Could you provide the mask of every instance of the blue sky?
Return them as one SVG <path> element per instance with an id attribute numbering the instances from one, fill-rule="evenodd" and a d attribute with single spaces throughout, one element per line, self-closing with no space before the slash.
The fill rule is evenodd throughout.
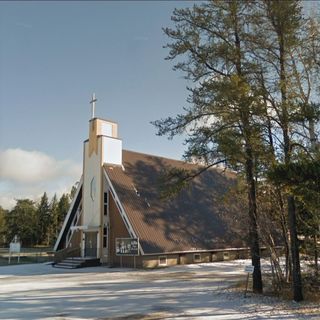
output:
<path id="1" fill-rule="evenodd" d="M 68 190 L 79 177 L 82 163 L 82 143 L 87 137 L 91 95 L 94 91 L 97 97 L 96 116 L 117 121 L 124 148 L 179 159 L 183 152 L 182 138 L 169 141 L 163 137 L 157 137 L 150 121 L 176 114 L 186 105 L 186 82 L 180 73 L 172 71 L 173 62 L 163 60 L 169 52 L 163 47 L 168 41 L 161 28 L 171 25 L 170 16 L 175 7 L 191 6 L 192 2 L 158 1 L 117 1 L 25 2 L 0 2 L 0 191 L 0 205 L 7 207 L 14 204 L 14 198 L 27 197 L 37 198 L 44 191 L 61 193 Z"/>
<path id="2" fill-rule="evenodd" d="M 174 8 L 192 6 L 192 1 L 0 1 L 0 205 L 8 209 L 15 204 L 15 198 L 27 197 L 37 200 L 45 190 L 52 196 L 56 191 L 58 195 L 68 191 L 81 175 L 83 142 L 88 136 L 88 122 L 91 114 L 89 101 L 94 91 L 98 99 L 96 113 L 98 117 L 110 119 L 118 122 L 120 136 L 126 149 L 180 159 L 184 149 L 182 137 L 171 141 L 155 135 L 156 131 L 149 121 L 155 120 L 179 113 L 186 104 L 186 83 L 181 73 L 172 71 L 173 62 L 165 61 L 168 51 L 162 47 L 170 40 L 163 33 L 162 28 L 172 25 L 170 18 Z M 304 2 L 305 9 L 319 8 L 319 1 Z"/>

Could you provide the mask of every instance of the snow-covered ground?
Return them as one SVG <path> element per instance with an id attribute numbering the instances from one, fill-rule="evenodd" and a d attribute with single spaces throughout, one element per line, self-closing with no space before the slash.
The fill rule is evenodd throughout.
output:
<path id="1" fill-rule="evenodd" d="M 112 269 L 101 267 L 71 270 L 56 269 L 44 264 L 0 267 L 0 319 L 27 319 L 34 320 L 39 319 L 56 320 L 97 319 L 101 320 L 112 319 L 143 319 L 147 320 L 164 319 L 217 319 L 221 320 L 248 319 L 320 319 L 320 309 L 317 305 L 302 303 L 284 302 L 271 297 L 257 296 L 249 293 L 246 299 L 242 291 L 229 289 L 231 286 L 245 280 L 244 265 L 249 261 L 236 261 L 180 266 L 163 269 L 152 270 Z"/>

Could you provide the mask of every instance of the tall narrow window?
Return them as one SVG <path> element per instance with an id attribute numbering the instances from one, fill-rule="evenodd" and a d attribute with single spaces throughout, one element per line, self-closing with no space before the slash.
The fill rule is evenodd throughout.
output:
<path id="1" fill-rule="evenodd" d="M 90 195 L 93 202 L 96 194 L 96 184 L 95 177 L 93 177 L 90 184 Z"/>
<path id="2" fill-rule="evenodd" d="M 108 237 L 107 231 L 107 227 L 106 224 L 103 230 L 103 247 L 106 248 L 107 246 L 107 235 Z"/>
<path id="3" fill-rule="evenodd" d="M 104 195 L 104 215 L 106 216 L 108 213 L 108 192 L 105 192 Z"/>

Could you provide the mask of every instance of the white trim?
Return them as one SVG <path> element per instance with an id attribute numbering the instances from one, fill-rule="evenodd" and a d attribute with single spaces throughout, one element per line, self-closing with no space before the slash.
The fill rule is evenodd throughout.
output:
<path id="1" fill-rule="evenodd" d="M 78 226 L 71 226 L 70 229 L 74 231 L 81 230 L 87 230 L 88 228 L 88 226 L 80 226 L 76 225 Z"/>
<path id="2" fill-rule="evenodd" d="M 69 221 L 70 216 L 76 200 L 79 194 L 81 188 L 83 184 L 83 176 L 81 176 L 75 195 L 72 201 L 67 214 L 64 221 L 63 225 L 61 229 L 58 237 L 54 246 L 53 251 L 56 251 L 58 246 L 60 242 L 65 229 L 68 221 Z"/>
<path id="3" fill-rule="evenodd" d="M 158 256 L 158 266 L 167 266 L 167 256 L 166 255 L 164 256 Z M 165 263 L 160 263 L 160 259 L 165 259 Z"/>
<path id="4" fill-rule="evenodd" d="M 100 231 L 100 227 L 98 226 L 99 227 L 91 226 L 93 227 L 88 226 L 84 226 L 85 228 L 84 233 L 89 232 L 98 232 Z"/>
<path id="5" fill-rule="evenodd" d="M 102 255 L 100 255 L 100 247 L 101 245 L 100 240 L 101 236 L 100 238 L 101 235 L 99 230 L 97 233 L 97 250 L 96 254 L 97 258 L 101 259 L 102 257 Z"/>
<path id="6" fill-rule="evenodd" d="M 114 187 L 113 186 L 110 179 L 107 174 L 104 168 L 103 167 L 104 174 L 107 180 L 109 187 L 111 190 L 112 191 L 111 194 L 113 196 L 116 203 L 120 208 L 120 214 L 124 223 L 128 229 L 129 235 L 130 233 L 131 238 L 139 238 L 135 232 L 125 211 L 117 194 Z M 139 245 L 139 250 L 141 255 L 144 255 L 143 249 Z"/>
<path id="7" fill-rule="evenodd" d="M 214 253 L 228 251 L 232 252 L 237 251 L 246 250 L 250 250 L 250 248 L 248 247 L 243 247 L 239 248 L 234 248 L 216 249 L 209 249 L 193 250 L 177 251 L 173 251 L 171 252 L 167 251 L 160 253 L 147 253 L 143 255 L 146 255 L 151 256 L 155 256 L 161 254 L 165 254 L 169 255 L 173 254 L 194 253 Z M 282 248 L 281 246 L 277 246 L 276 249 Z M 259 249 L 266 249 L 266 247 L 262 247 Z"/>

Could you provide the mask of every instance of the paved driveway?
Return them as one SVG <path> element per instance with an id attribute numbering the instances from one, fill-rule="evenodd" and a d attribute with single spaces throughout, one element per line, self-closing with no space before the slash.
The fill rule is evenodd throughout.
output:
<path id="1" fill-rule="evenodd" d="M 0 268 L 0 319 L 61 319 L 75 320 L 80 319 L 221 319 L 320 319 L 320 315 L 315 313 L 313 307 L 279 303 L 272 298 L 263 298 L 252 295 L 245 299 L 242 292 L 233 292 L 226 288 L 246 278 L 243 269 L 244 261 L 216 263 L 198 265 L 180 266 L 159 270 L 144 270 L 112 269 L 101 267 L 72 270 L 55 269 L 48 265 L 25 265 Z"/>

